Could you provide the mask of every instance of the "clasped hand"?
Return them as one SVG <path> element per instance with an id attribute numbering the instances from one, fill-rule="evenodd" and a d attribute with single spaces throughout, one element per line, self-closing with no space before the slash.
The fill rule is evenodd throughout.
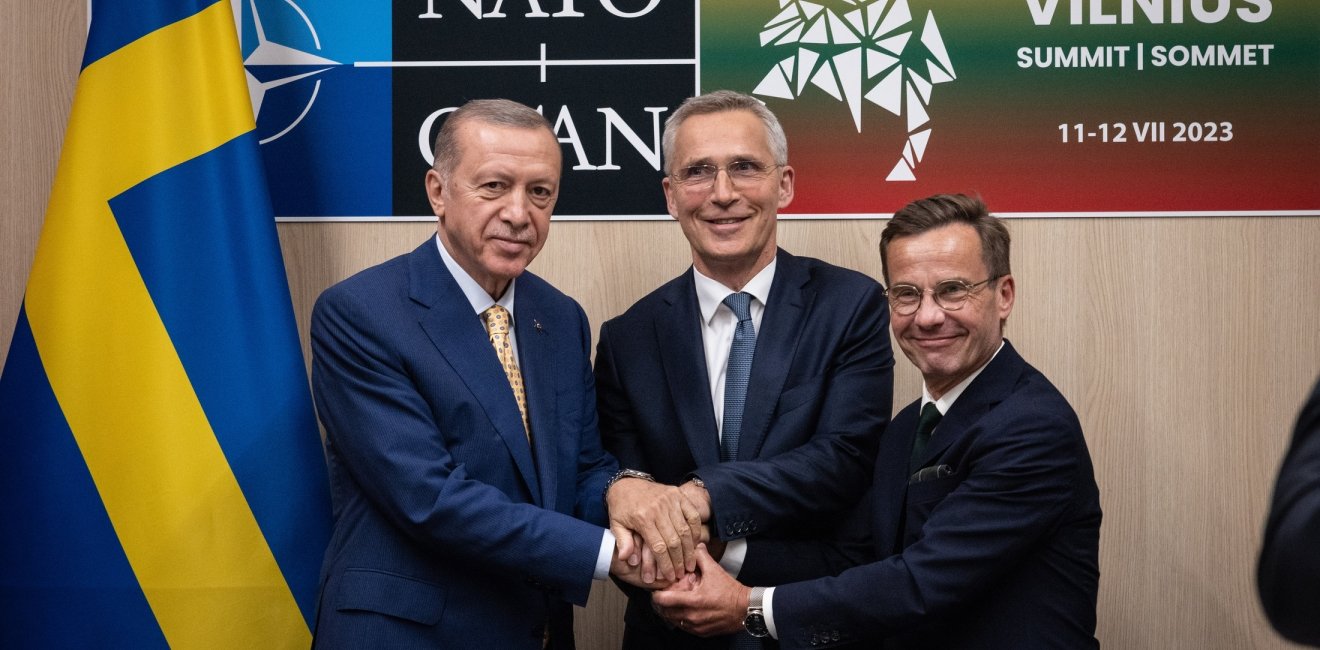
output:
<path id="1" fill-rule="evenodd" d="M 705 545 L 699 545 L 696 550 L 697 564 L 696 570 L 664 589 L 652 593 L 652 605 L 656 612 L 671 625 L 698 636 L 710 636 L 730 634 L 742 630 L 751 590 L 730 576 L 707 551 Z"/>
<path id="2" fill-rule="evenodd" d="M 655 589 L 670 585 L 697 568 L 696 546 L 709 540 L 709 529 L 703 524 L 710 519 L 710 502 L 705 490 L 690 483 L 676 487 L 634 478 L 623 478 L 612 485 L 606 495 L 610 527 L 616 539 L 616 553 L 611 572 L 625 581 L 640 587 Z"/>

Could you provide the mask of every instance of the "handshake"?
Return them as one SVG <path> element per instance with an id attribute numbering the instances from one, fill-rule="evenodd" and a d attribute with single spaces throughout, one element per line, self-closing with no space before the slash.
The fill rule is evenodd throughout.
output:
<path id="1" fill-rule="evenodd" d="M 662 589 L 680 580 L 697 569 L 697 546 L 703 543 L 716 559 L 722 554 L 724 544 L 713 538 L 708 523 L 711 517 L 711 502 L 705 487 L 698 481 L 689 481 L 677 487 L 654 482 L 640 472 L 624 473 L 607 488 L 605 496 L 610 528 L 616 539 L 615 554 L 612 560 L 610 573 L 622 581 L 646 589 Z"/>

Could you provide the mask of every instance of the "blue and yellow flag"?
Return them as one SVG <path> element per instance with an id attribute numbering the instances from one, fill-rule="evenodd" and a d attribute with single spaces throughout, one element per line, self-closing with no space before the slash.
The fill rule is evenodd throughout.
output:
<path id="1" fill-rule="evenodd" d="M 263 171 L 230 3 L 199 0 L 97 0 L 55 184 L 0 386 L 0 647 L 264 648 L 308 646 L 320 564 L 331 526 L 325 468 Z"/>

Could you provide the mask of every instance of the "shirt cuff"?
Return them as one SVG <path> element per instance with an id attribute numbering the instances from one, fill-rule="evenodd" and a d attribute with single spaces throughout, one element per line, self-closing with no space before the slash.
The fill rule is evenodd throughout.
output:
<path id="1" fill-rule="evenodd" d="M 775 587 L 768 587 L 763 594 L 763 615 L 770 637 L 777 640 L 779 637 L 774 620 L 773 609 L 773 598 Z"/>
<path id="2" fill-rule="evenodd" d="M 608 578 L 615 547 L 616 539 L 611 530 L 607 528 L 603 530 L 602 540 L 595 566 L 595 570 L 593 576 L 593 580 L 604 580 Z"/>
<path id="3" fill-rule="evenodd" d="M 745 561 L 748 548 L 748 543 L 746 538 L 738 538 L 727 543 L 724 553 L 718 563 L 732 577 L 737 578 Z"/>

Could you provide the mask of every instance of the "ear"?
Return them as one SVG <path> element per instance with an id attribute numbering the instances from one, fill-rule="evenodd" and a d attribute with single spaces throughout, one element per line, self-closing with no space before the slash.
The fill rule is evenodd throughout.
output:
<path id="1" fill-rule="evenodd" d="M 795 171 L 791 166 L 785 165 L 781 170 L 781 177 L 779 185 L 779 197 L 778 208 L 782 209 L 788 206 L 794 198 L 794 183 Z"/>
<path id="2" fill-rule="evenodd" d="M 444 197 L 443 193 L 444 183 L 442 178 L 439 173 L 434 169 L 429 169 L 426 174 L 424 181 L 427 196 L 434 214 L 439 218 L 443 219 L 444 213 Z"/>
<path id="3" fill-rule="evenodd" d="M 666 202 L 667 209 L 671 217 L 676 220 L 678 219 L 678 212 L 676 204 L 676 200 L 674 194 L 678 189 L 672 186 L 670 177 L 666 174 L 661 180 Z"/>
<path id="4" fill-rule="evenodd" d="M 999 279 L 996 285 L 996 307 L 1001 324 L 1007 319 L 1012 310 L 1015 300 L 1015 281 L 1012 275 L 1011 274 L 1003 276 Z"/>

